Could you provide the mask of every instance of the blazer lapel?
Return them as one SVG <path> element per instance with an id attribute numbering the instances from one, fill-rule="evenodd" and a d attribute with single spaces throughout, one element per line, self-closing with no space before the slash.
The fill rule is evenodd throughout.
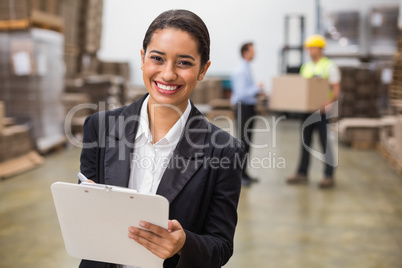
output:
<path id="1" fill-rule="evenodd" d="M 157 194 L 161 195 L 167 198 L 171 203 L 184 187 L 198 169 L 202 166 L 204 153 L 205 139 L 208 126 L 204 116 L 197 110 L 191 102 L 192 109 L 181 138 L 173 153 L 172 157 L 163 175 L 157 191 Z"/>
<path id="2" fill-rule="evenodd" d="M 134 139 L 137 132 L 141 107 L 143 102 L 148 94 L 146 94 L 137 101 L 125 108 L 117 118 L 106 118 L 109 122 L 109 135 L 106 141 L 106 146 L 104 164 L 105 184 L 128 187 L 130 173 L 131 159 L 131 153 L 133 149 Z"/>

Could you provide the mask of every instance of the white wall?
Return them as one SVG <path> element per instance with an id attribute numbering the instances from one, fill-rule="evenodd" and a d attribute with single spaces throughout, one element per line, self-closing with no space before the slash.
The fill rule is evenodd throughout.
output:
<path id="1" fill-rule="evenodd" d="M 280 1 L 268 0 L 228 1 L 208 0 L 201 1 L 173 0 L 140 1 L 132 0 L 104 0 L 104 27 L 102 39 L 102 48 L 99 54 L 100 58 L 106 60 L 115 60 L 130 61 L 132 70 L 132 82 L 137 85 L 143 85 L 140 67 L 140 50 L 142 46 L 142 42 L 146 29 L 154 18 L 163 11 L 171 9 L 188 9 L 199 15 L 205 22 L 210 32 L 211 38 L 211 58 L 212 64 L 208 74 L 230 74 L 240 60 L 239 50 L 242 43 L 249 41 L 254 41 L 257 54 L 253 63 L 254 77 L 257 83 L 262 81 L 269 92 L 272 77 L 279 73 L 279 50 L 284 41 L 283 33 L 284 19 L 285 14 L 294 13 L 300 13 L 306 16 L 306 35 L 314 33 L 315 25 L 315 0 L 284 0 Z M 386 3 L 398 3 L 399 0 L 321 0 L 323 9 L 329 8 L 337 9 L 341 8 L 346 9 L 353 7 L 357 8 L 375 3 L 379 5 Z"/>

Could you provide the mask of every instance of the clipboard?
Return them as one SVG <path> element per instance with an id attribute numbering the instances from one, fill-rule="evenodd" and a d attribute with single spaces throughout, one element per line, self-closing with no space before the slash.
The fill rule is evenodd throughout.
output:
<path id="1" fill-rule="evenodd" d="M 133 240 L 128 238 L 128 230 L 129 226 L 139 227 L 139 221 L 146 221 L 168 229 L 169 203 L 165 197 L 159 195 L 141 194 L 131 189 L 121 187 L 98 184 L 91 184 L 85 183 L 79 184 L 56 182 L 51 185 L 51 189 L 66 249 L 67 253 L 71 256 L 77 258 L 125 265 L 138 266 L 146 268 L 162 267 L 164 261 Z"/>

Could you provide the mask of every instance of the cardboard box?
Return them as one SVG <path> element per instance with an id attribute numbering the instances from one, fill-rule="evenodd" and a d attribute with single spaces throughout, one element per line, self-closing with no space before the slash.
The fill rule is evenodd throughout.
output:
<path id="1" fill-rule="evenodd" d="M 402 161 L 402 116 L 398 116 L 396 122 L 395 127 L 394 125 L 395 149 L 396 153 L 395 157 L 400 161 Z"/>
<path id="2" fill-rule="evenodd" d="M 338 128 L 340 140 L 344 142 L 351 143 L 361 142 L 370 143 L 374 144 L 378 142 L 379 136 L 380 120 L 376 119 L 368 118 L 344 118 L 339 121 Z"/>
<path id="3" fill-rule="evenodd" d="M 13 158 L 18 157 L 28 152 L 33 148 L 28 127 L 23 125 L 17 125 L 4 128 L 1 136 L 0 137 L 0 146 L 1 150 L 0 155 L 0 163 L 5 161 Z"/>
<path id="4" fill-rule="evenodd" d="M 90 99 L 87 93 L 64 93 L 62 97 L 62 101 L 64 105 L 66 115 L 73 109 L 79 105 L 81 104 L 85 104 L 90 103 Z M 81 109 L 76 111 L 73 115 L 73 118 L 81 117 L 85 117 L 89 115 L 95 111 L 90 109 L 86 108 L 85 109 Z"/>
<path id="5" fill-rule="evenodd" d="M 0 134 L 1 136 L 4 126 L 4 122 L 3 122 L 5 117 L 5 113 L 4 104 L 1 100 L 0 102 Z"/>
<path id="6" fill-rule="evenodd" d="M 397 121 L 397 117 L 396 116 L 388 115 L 390 116 L 385 116 L 379 119 L 380 125 L 379 132 L 380 144 L 384 147 L 386 147 L 386 144 L 389 138 L 394 136 L 394 129 Z"/>
<path id="7" fill-rule="evenodd" d="M 210 100 L 209 104 L 212 110 L 213 109 L 225 109 L 230 110 L 232 109 L 232 105 L 231 104 L 230 99 L 213 99 L 211 100 Z"/>
<path id="8" fill-rule="evenodd" d="M 327 79 L 315 78 L 307 79 L 299 75 L 284 75 L 273 78 L 272 93 L 270 99 L 270 109 L 276 111 L 312 112 L 320 109 L 323 104 L 327 101 L 330 88 Z"/>
<path id="9" fill-rule="evenodd" d="M 206 104 L 208 103 L 207 94 L 207 84 L 205 81 L 201 81 L 199 82 L 198 82 L 190 97 L 194 104 Z"/>
<path id="10" fill-rule="evenodd" d="M 232 110 L 228 110 L 216 109 L 218 110 L 213 110 L 209 112 L 208 112 L 206 116 L 208 120 L 212 121 L 212 122 L 216 120 L 221 119 L 228 120 L 226 119 L 234 120 L 234 113 Z"/>
<path id="11" fill-rule="evenodd" d="M 39 155 L 34 151 L 31 151 L 19 157 L 15 158 L 9 160 L 4 162 L 0 162 L 0 179 L 1 179 L 13 176 L 32 169 L 39 166 L 43 164 L 45 160 Z"/>

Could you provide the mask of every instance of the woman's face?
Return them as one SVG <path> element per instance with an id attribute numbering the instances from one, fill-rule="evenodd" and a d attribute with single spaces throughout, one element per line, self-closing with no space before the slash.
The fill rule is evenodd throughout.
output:
<path id="1" fill-rule="evenodd" d="M 201 70 L 201 55 L 198 53 L 197 44 L 191 35 L 184 31 L 170 28 L 155 31 L 145 53 L 141 49 L 143 75 L 143 79 L 146 87 L 150 95 L 150 104 L 165 104 L 174 105 L 183 112 L 187 106 L 188 100 L 197 83 L 197 80 L 202 80 L 211 62 L 208 62 Z"/>

